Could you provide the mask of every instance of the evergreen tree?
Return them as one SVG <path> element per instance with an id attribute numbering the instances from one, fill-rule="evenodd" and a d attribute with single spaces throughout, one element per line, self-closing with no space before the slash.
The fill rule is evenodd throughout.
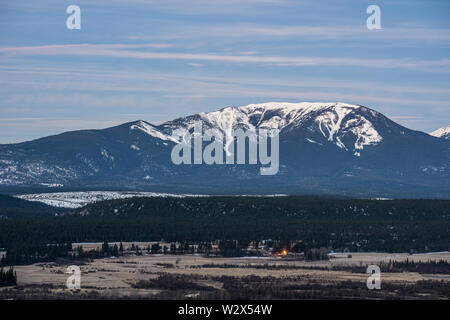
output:
<path id="1" fill-rule="evenodd" d="M 104 256 L 109 255 L 110 251 L 110 248 L 107 240 L 104 240 L 103 244 L 102 245 L 102 250 L 101 250 Z"/>
<path id="2" fill-rule="evenodd" d="M 117 257 L 118 255 L 119 257 L 119 249 L 116 243 L 113 248 L 113 255 Z"/>
<path id="3" fill-rule="evenodd" d="M 17 284 L 17 273 L 14 271 L 13 267 L 10 267 L 8 271 L 4 271 L 3 267 L 1 267 L 0 270 L 0 287 L 5 286 L 12 286 Z"/>
<path id="4" fill-rule="evenodd" d="M 160 243 L 156 243 L 152 245 L 151 248 L 151 252 L 152 254 L 156 254 L 160 252 L 161 248 L 162 247 L 158 244 Z"/>

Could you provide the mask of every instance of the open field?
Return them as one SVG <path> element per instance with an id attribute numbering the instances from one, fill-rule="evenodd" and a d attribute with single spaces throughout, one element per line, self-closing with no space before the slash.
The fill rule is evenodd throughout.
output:
<path id="1" fill-rule="evenodd" d="M 442 260 L 450 262 L 450 252 L 427 254 L 351 253 L 352 257 L 348 259 L 348 253 L 335 255 L 328 261 L 314 261 L 294 260 L 276 257 L 210 258 L 195 255 L 149 255 L 116 257 L 83 261 L 67 261 L 61 260 L 54 263 L 41 263 L 25 266 L 16 266 L 19 285 L 0 289 L 0 298 L 67 298 L 71 299 L 91 297 L 96 299 L 111 298 L 178 299 L 187 298 L 213 299 L 218 298 L 247 298 L 246 293 L 252 298 L 272 299 L 283 298 L 392 298 L 396 299 L 435 298 L 449 299 L 450 295 L 450 274 L 422 274 L 415 272 L 403 272 L 381 273 L 382 285 L 381 290 L 367 290 L 366 283 L 368 274 L 350 268 L 385 262 L 390 260 L 424 262 L 431 260 L 437 261 Z M 81 269 L 81 290 L 73 292 L 67 289 L 65 285 L 69 275 L 65 273 L 68 265 L 79 265 Z"/>

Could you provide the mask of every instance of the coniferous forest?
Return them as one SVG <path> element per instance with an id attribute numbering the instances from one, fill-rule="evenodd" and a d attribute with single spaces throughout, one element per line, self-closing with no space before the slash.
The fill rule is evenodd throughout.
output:
<path id="1" fill-rule="evenodd" d="M 12 218 L 0 220 L 0 247 L 10 252 L 9 256 L 15 252 L 34 252 L 26 255 L 33 262 L 33 254 L 51 259 L 66 254 L 71 242 L 113 241 L 209 242 L 223 240 L 221 247 L 223 255 L 235 255 L 241 249 L 229 245 L 232 240 L 242 243 L 272 239 L 280 243 L 296 243 L 297 251 L 307 251 L 311 249 L 324 247 L 336 251 L 355 251 L 414 252 L 441 251 L 450 249 L 450 200 L 373 200 L 309 197 L 248 197 L 136 198 L 98 202 L 76 210 L 69 210 L 58 216 L 43 216 L 27 218 Z"/>

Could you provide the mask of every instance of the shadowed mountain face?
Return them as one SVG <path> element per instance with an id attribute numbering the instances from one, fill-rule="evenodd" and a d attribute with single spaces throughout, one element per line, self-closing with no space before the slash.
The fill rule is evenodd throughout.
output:
<path id="1" fill-rule="evenodd" d="M 405 128 L 375 111 L 365 107 L 339 103 L 267 103 L 236 107 L 228 107 L 215 112 L 203 113 L 176 119 L 156 126 L 144 121 L 139 121 L 101 130 L 88 130 L 69 132 L 28 142 L 0 146 L 0 187 L 21 187 L 51 186 L 62 188 L 114 188 L 183 192 L 220 193 L 297 193 L 338 194 L 369 197 L 441 197 L 450 198 L 450 141 Z M 279 141 L 280 166 L 278 174 L 271 176 L 261 176 L 259 170 L 262 165 L 176 165 L 172 163 L 170 154 L 177 141 L 171 133 L 178 128 L 194 131 L 194 123 L 201 120 L 204 129 L 215 128 L 227 137 L 233 129 L 253 130 L 275 128 L 280 130 Z"/>

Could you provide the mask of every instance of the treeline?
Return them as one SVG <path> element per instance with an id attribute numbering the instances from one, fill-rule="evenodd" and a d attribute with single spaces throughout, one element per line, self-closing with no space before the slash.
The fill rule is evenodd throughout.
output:
<path id="1" fill-rule="evenodd" d="M 167 290 L 186 290 L 207 291 L 216 290 L 216 288 L 206 285 L 199 284 L 193 281 L 194 276 L 162 274 L 158 278 L 151 280 L 140 280 L 135 283 L 130 285 L 134 288 L 147 289 L 151 289 L 155 288 Z"/>
<path id="2" fill-rule="evenodd" d="M 301 240 L 303 249 L 326 247 L 336 251 L 370 251 L 405 252 L 447 251 L 450 247 L 450 227 L 447 221 L 437 220 L 410 221 L 408 220 L 395 222 L 384 220 L 370 223 L 356 219 L 319 221 L 307 220 L 299 218 L 275 218 L 245 219 L 229 217 L 199 218 L 180 217 L 176 218 L 166 217 L 151 218 L 145 217 L 140 218 L 64 216 L 34 219 L 19 219 L 0 221 L 0 248 L 16 247 L 16 244 L 46 243 L 96 242 L 106 239 L 110 241 L 148 241 L 163 240 L 169 242 L 212 242 L 218 240 L 237 240 L 241 242 L 270 239 L 281 241 L 290 241 Z"/>
<path id="3" fill-rule="evenodd" d="M 11 267 L 6 271 L 5 272 L 2 266 L 0 269 L 0 287 L 7 286 L 12 286 L 17 284 L 17 275 L 13 268 L 14 267 Z"/>
<path id="4" fill-rule="evenodd" d="M 223 276 L 217 277 L 170 274 L 162 274 L 156 279 L 136 282 L 133 286 L 140 288 L 152 288 L 162 290 L 156 295 L 152 296 L 153 299 L 186 299 L 186 294 L 194 290 L 199 293 L 196 299 L 200 300 L 204 299 L 209 300 L 249 300 L 256 299 L 265 300 L 282 299 L 286 300 L 291 299 L 399 299 L 447 299 L 450 295 L 450 289 L 446 282 L 424 280 L 413 283 L 383 282 L 381 290 L 368 290 L 365 282 L 346 280 L 324 281 L 311 279 L 306 282 L 304 277 L 261 277 L 253 275 L 247 276 Z M 208 286 L 206 279 L 223 284 L 220 288 Z"/>
<path id="5" fill-rule="evenodd" d="M 395 261 L 383 262 L 379 265 L 382 272 L 417 272 L 423 274 L 450 274 L 450 262 L 443 260 L 435 261 L 437 260 L 430 260 L 425 262 L 419 261 L 417 262 L 413 260 L 406 259 L 405 261 Z"/>
<path id="6" fill-rule="evenodd" d="M 230 257 L 244 255 L 247 244 L 227 240 L 219 241 L 218 249 L 212 250 L 212 242 L 202 242 L 198 243 L 190 242 L 184 242 L 178 243 L 172 242 L 169 246 L 156 243 L 142 247 L 133 243 L 129 248 L 124 248 L 123 243 L 110 245 L 106 239 L 99 248 L 88 250 L 84 250 L 81 245 L 73 249 L 71 243 L 51 244 L 40 244 L 40 245 L 24 243 L 6 248 L 6 252 L 0 260 L 0 266 L 26 265 L 41 262 L 50 262 L 54 261 L 58 258 L 71 259 L 95 259 L 114 256 L 116 257 L 128 254 L 142 255 L 143 253 L 152 254 L 189 254 L 218 255 Z"/>
<path id="7" fill-rule="evenodd" d="M 137 255 L 148 254 L 172 254 L 176 255 L 191 254 L 198 254 L 206 256 L 238 257 L 247 255 L 256 256 L 261 256 L 269 254 L 280 254 L 282 251 L 287 250 L 297 253 L 301 252 L 306 260 L 328 260 L 329 249 L 325 248 L 307 248 L 302 252 L 303 245 L 293 242 L 271 240 L 262 242 L 256 240 L 251 242 L 247 241 L 229 240 L 221 240 L 210 242 L 197 242 L 193 241 L 177 242 L 172 242 L 169 244 L 161 244 L 158 242 L 144 246 L 133 244 L 125 249 L 122 242 L 112 245 L 105 239 L 100 247 L 89 250 L 84 250 L 82 245 L 73 248 L 71 243 L 51 244 L 42 244 L 40 245 L 24 243 L 6 248 L 6 253 L 0 261 L 1 266 L 23 265 L 41 262 L 50 262 L 54 261 L 58 258 L 71 259 L 95 259 L 114 256 L 115 257 L 133 254 Z"/>
<path id="8" fill-rule="evenodd" d="M 320 265 L 304 265 L 282 264 L 278 263 L 274 264 L 264 263 L 266 264 L 254 264 L 250 263 L 245 265 L 239 264 L 231 264 L 225 263 L 221 264 L 211 263 L 199 265 L 194 265 L 190 267 L 194 269 L 199 268 L 220 268 L 227 269 L 231 268 L 273 270 L 311 270 L 334 271 L 342 271 L 367 274 L 368 264 L 362 264 L 358 265 L 350 264 Z M 415 262 L 408 259 L 404 261 L 392 261 L 386 262 L 382 261 L 377 263 L 383 273 L 416 272 L 422 274 L 450 274 L 450 262 L 443 260 L 436 261 L 434 260 Z"/>
<path id="9" fill-rule="evenodd" d="M 326 248 L 310 248 L 312 249 L 307 249 L 304 254 L 305 260 L 315 261 L 320 260 L 329 260 L 329 255 L 328 257 L 329 250 Z"/>
<path id="10" fill-rule="evenodd" d="M 393 260 L 385 261 L 381 261 L 377 263 L 382 273 L 391 273 L 412 272 L 416 272 L 422 274 L 450 274 L 450 262 L 443 260 L 415 261 L 407 258 L 406 260 L 398 261 Z M 312 269 L 316 268 L 322 270 L 345 271 L 349 271 L 355 273 L 366 273 L 367 269 L 369 265 L 368 264 L 352 265 L 353 264 L 348 265 L 342 264 L 344 265 L 333 265 L 331 268 L 327 267 L 323 268 L 317 267 L 312 267 Z"/>
<path id="11" fill-rule="evenodd" d="M 20 244 L 6 248 L 6 253 L 0 261 L 0 265 L 4 266 L 7 265 L 24 265 L 31 264 L 39 262 L 49 262 L 53 261 L 57 258 L 62 258 L 60 257 L 68 258 L 70 257 L 69 252 L 71 251 L 72 247 L 70 243 L 56 244 L 36 244 L 25 242 Z"/>

